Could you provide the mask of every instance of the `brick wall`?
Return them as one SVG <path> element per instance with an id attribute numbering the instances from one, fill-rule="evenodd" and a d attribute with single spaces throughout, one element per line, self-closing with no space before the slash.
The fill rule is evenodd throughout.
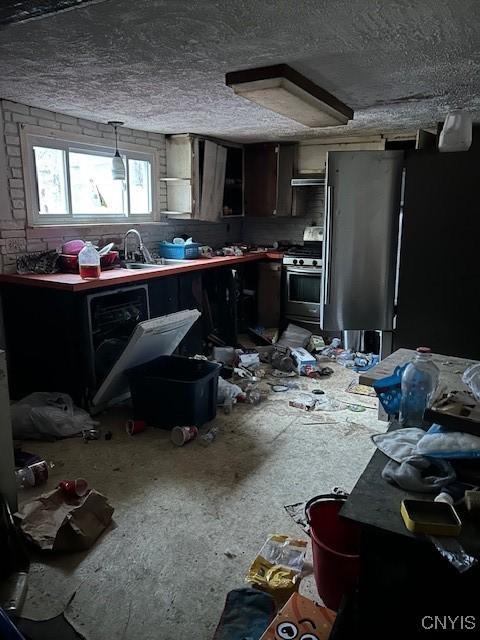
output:
<path id="1" fill-rule="evenodd" d="M 136 225 L 130 223 L 93 225 L 34 227 L 28 226 L 25 201 L 24 176 L 20 146 L 20 133 L 22 124 L 29 124 L 90 137 L 93 143 L 100 138 L 111 140 L 113 146 L 114 136 L 112 128 L 108 125 L 11 102 L 6 100 L 0 100 L 0 121 L 3 115 L 3 136 L 0 128 L 0 160 L 3 155 L 6 167 L 2 167 L 2 178 L 0 182 L 0 265 L 0 271 L 9 272 L 15 271 L 17 254 L 58 248 L 66 239 L 81 238 L 103 243 L 113 240 L 118 245 L 127 229 L 135 225 L 140 231 L 147 246 L 154 249 L 159 241 L 185 233 L 193 235 L 194 239 L 212 246 L 219 246 L 228 241 L 239 241 L 243 232 L 241 220 L 212 223 L 197 221 L 165 221 Z M 119 142 L 132 143 L 150 147 L 156 152 L 158 174 L 156 178 L 157 200 L 154 204 L 156 214 L 166 207 L 166 195 L 165 184 L 159 179 L 166 174 L 165 147 L 165 136 L 162 134 L 123 128 L 119 130 Z"/>

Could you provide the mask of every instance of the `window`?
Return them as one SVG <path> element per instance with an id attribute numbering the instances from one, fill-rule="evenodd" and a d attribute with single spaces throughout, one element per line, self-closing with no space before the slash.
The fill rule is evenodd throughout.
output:
<path id="1" fill-rule="evenodd" d="M 89 144 L 83 141 L 90 139 L 83 136 L 75 136 L 68 140 L 51 135 L 42 135 L 26 131 L 24 139 L 24 152 L 28 157 L 24 161 L 28 189 L 27 204 L 31 221 L 37 224 L 59 224 L 89 222 L 121 222 L 133 218 L 137 221 L 152 219 L 154 197 L 152 179 L 154 156 L 153 151 L 130 145 L 126 149 L 120 148 L 126 171 L 126 180 L 113 180 L 111 172 L 113 152 L 110 142 L 99 140 L 102 146 Z"/>

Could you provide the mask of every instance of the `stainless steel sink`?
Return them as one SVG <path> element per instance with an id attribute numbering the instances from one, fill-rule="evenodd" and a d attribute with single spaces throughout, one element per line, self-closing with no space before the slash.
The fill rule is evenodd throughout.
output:
<path id="1" fill-rule="evenodd" d="M 177 259 L 169 259 L 161 258 L 158 263 L 149 263 L 127 262 L 123 263 L 123 267 L 127 269 L 134 270 L 139 270 L 157 268 L 163 268 L 161 267 L 180 265 L 187 264 L 191 261 L 187 260 Z"/>
<path id="2" fill-rule="evenodd" d="M 187 264 L 192 261 L 185 259 L 167 259 L 163 258 L 161 264 L 166 265 L 178 265 Z"/>

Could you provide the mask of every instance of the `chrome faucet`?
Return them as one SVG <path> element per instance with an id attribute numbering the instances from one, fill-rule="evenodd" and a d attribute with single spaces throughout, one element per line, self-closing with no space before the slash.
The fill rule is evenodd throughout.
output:
<path id="1" fill-rule="evenodd" d="M 129 261 L 129 253 L 127 247 L 127 241 L 129 234 L 134 234 L 138 238 L 139 250 L 145 263 L 153 263 L 153 259 L 149 251 L 143 242 L 140 233 L 135 229 L 133 228 L 128 230 L 125 234 L 124 239 L 124 257 L 125 261 Z M 133 260 L 135 260 L 135 255 L 133 252 Z"/>

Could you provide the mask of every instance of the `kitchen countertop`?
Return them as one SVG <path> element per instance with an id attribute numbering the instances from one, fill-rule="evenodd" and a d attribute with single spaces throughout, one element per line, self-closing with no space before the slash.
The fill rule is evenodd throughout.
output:
<path id="1" fill-rule="evenodd" d="M 188 264 L 174 265 L 155 265 L 147 269 L 131 270 L 123 268 L 116 268 L 102 272 L 99 278 L 88 280 L 82 279 L 78 274 L 68 273 L 60 273 L 40 275 L 34 274 L 0 274 L 0 283 L 5 283 L 48 288 L 74 292 L 82 292 L 95 289 L 153 279 L 160 277 L 218 267 L 223 267 L 266 259 L 273 260 L 281 260 L 284 254 L 274 251 L 260 251 L 238 256 L 231 256 L 195 259 L 189 260 Z"/>

